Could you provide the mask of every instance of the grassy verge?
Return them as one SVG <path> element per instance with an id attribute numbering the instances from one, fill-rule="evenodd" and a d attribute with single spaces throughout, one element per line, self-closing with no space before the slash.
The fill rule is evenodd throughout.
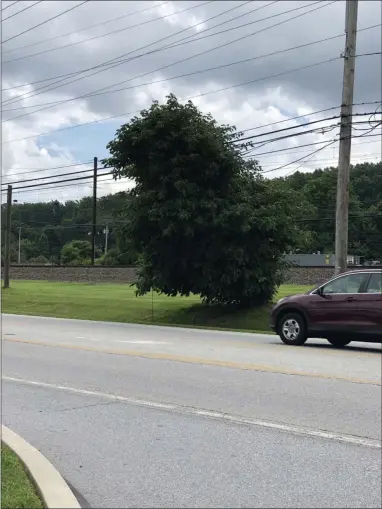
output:
<path id="1" fill-rule="evenodd" d="M 2 292 L 2 309 L 4 313 L 46 316 L 54 317 L 131 323 L 154 324 L 218 328 L 236 330 L 269 331 L 269 305 L 249 310 L 239 310 L 227 307 L 202 305 L 198 296 L 172 298 L 156 294 L 136 297 L 133 288 L 126 284 L 105 284 L 93 285 L 73 283 L 60 283 L 41 281 L 12 281 L 11 288 Z M 287 295 L 308 291 L 309 287 L 294 285 L 282 285 L 278 291 L 277 299 Z"/>
<path id="2" fill-rule="evenodd" d="M 14 453 L 8 448 L 2 444 L 1 447 L 1 507 L 4 509 L 22 509 L 27 508 L 32 509 L 43 508 L 43 504 L 37 494 L 34 486 L 28 476 L 22 464 Z"/>

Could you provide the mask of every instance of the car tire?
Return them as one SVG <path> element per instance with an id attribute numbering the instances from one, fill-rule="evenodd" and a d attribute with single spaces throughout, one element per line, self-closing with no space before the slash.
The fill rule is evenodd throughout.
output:
<path id="1" fill-rule="evenodd" d="M 348 345 L 351 341 L 344 338 L 338 337 L 329 337 L 331 338 L 327 338 L 328 342 L 332 345 L 337 348 L 342 348 Z"/>
<path id="2" fill-rule="evenodd" d="M 307 341 L 306 327 L 304 319 L 300 314 L 295 312 L 291 312 L 284 315 L 279 319 L 278 324 L 277 331 L 281 339 L 285 344 L 290 345 L 301 346 Z"/>

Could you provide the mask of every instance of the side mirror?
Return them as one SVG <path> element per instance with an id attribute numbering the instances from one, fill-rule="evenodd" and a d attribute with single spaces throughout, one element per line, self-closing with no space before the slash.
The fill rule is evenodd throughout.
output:
<path id="1" fill-rule="evenodd" d="M 323 287 L 321 287 L 316 290 L 317 295 L 320 295 L 318 296 L 324 297 L 324 294 Z"/>

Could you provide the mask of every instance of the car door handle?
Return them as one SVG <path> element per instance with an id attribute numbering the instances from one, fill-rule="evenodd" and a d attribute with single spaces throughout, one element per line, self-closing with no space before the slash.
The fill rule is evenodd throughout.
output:
<path id="1" fill-rule="evenodd" d="M 351 296 L 347 297 L 346 300 L 347 302 L 351 302 L 355 300 L 355 298 Z"/>

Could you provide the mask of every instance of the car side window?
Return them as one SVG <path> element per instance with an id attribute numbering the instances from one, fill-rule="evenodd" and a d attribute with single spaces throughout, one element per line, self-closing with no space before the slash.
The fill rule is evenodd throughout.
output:
<path id="1" fill-rule="evenodd" d="M 369 293 L 378 294 L 382 294 L 382 274 L 375 273 L 371 275 L 366 292 Z"/>
<path id="2" fill-rule="evenodd" d="M 329 283 L 323 287 L 323 294 L 355 294 L 359 292 L 368 275 L 363 273 L 357 274 L 345 275 L 334 280 Z"/>

